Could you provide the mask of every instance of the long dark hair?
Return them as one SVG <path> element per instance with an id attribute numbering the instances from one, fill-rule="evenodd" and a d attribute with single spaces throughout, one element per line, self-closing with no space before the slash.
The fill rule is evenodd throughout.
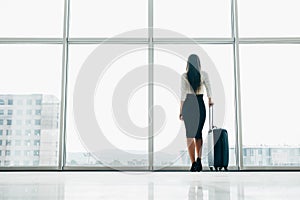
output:
<path id="1" fill-rule="evenodd" d="M 200 64 L 200 60 L 198 56 L 194 54 L 192 54 L 188 57 L 187 66 L 187 77 L 190 84 L 194 91 L 196 92 L 196 91 L 199 87 L 201 83 L 201 77 L 200 70 L 201 66 Z"/>

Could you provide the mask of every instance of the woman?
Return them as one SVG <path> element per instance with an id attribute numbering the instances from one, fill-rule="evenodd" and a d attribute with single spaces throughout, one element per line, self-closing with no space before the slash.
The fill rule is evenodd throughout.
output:
<path id="1" fill-rule="evenodd" d="M 204 86 L 205 86 L 207 93 L 208 98 L 209 106 L 213 106 L 211 88 L 209 78 L 207 73 L 201 70 L 201 66 L 200 61 L 198 56 L 194 54 L 189 56 L 187 63 L 187 72 L 181 75 L 181 100 L 180 113 L 179 118 L 184 121 L 186 130 L 187 145 L 190 158 L 192 165 L 190 171 L 202 171 L 202 165 L 201 161 L 202 147 L 203 142 L 202 137 L 202 130 L 205 122 L 206 116 L 206 110 L 205 105 L 203 100 Z M 197 158 L 195 161 L 195 149 Z"/>

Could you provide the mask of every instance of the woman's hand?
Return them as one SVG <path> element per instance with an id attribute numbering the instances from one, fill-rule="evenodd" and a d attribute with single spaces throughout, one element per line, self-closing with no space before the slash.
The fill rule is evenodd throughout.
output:
<path id="1" fill-rule="evenodd" d="M 181 113 L 179 115 L 179 119 L 182 120 L 183 120 L 183 117 Z"/>
<path id="2" fill-rule="evenodd" d="M 214 103 L 210 97 L 209 99 L 209 107 L 213 106 L 214 104 Z"/>

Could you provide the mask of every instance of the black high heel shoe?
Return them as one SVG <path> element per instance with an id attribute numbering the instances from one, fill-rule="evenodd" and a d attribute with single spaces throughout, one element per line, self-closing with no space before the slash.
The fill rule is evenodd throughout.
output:
<path id="1" fill-rule="evenodd" d="M 190 170 L 192 172 L 196 172 L 197 163 L 195 162 L 193 162 L 191 167 Z"/>
<path id="2" fill-rule="evenodd" d="M 201 159 L 198 157 L 196 161 L 196 171 L 198 172 L 202 171 L 202 166 Z"/>

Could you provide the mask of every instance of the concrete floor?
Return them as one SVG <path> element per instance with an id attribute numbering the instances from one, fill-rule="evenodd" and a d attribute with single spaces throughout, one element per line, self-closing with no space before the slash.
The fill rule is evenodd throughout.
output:
<path id="1" fill-rule="evenodd" d="M 202 172 L 198 173 L 184 172 L 0 172 L 0 199 L 23 199 L 47 199 L 51 200 L 62 199 L 74 200 L 78 199 L 82 200 L 105 199 L 147 199 L 180 200 L 187 199 L 191 200 L 202 199 L 232 200 L 237 199 L 260 199 L 269 200 L 286 199 L 290 200 L 295 199 L 300 199 L 300 172 Z"/>

